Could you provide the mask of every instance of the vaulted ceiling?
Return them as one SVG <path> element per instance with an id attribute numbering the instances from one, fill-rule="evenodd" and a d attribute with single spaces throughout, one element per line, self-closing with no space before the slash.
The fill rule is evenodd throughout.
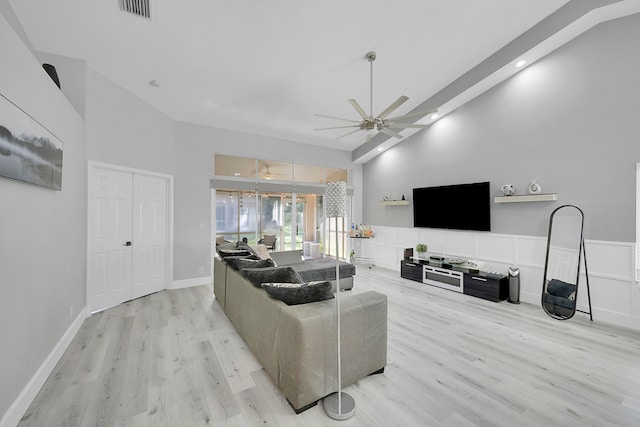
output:
<path id="1" fill-rule="evenodd" d="M 317 128 L 350 124 L 314 115 L 318 113 L 356 120 L 360 118 L 346 99 L 353 98 L 369 112 L 370 65 L 365 56 L 369 50 L 378 53 L 373 66 L 373 113 L 377 113 L 403 94 L 410 98 L 394 113 L 401 114 L 431 106 L 438 108 L 548 38 L 568 28 L 592 10 L 624 4 L 637 5 L 638 0 L 445 0 L 325 0 L 321 1 L 259 0 L 210 1 L 198 0 L 150 0 L 150 20 L 121 11 L 118 0 L 8 0 L 35 50 L 85 60 L 90 67 L 176 120 L 270 136 L 351 151 L 355 160 L 367 157 L 367 153 L 387 138 L 382 134 L 367 145 L 362 131 L 338 140 L 345 130 L 313 131 Z"/>

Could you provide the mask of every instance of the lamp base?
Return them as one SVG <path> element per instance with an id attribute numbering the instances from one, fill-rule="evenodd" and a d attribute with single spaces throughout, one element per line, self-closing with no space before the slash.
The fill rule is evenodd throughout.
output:
<path id="1" fill-rule="evenodd" d="M 325 397 L 323 401 L 324 410 L 329 417 L 336 420 L 345 420 L 351 418 L 355 413 L 356 409 L 355 400 L 348 394 L 343 392 L 341 393 L 342 401 L 342 407 L 340 412 L 339 410 L 338 393 L 336 392 Z"/>

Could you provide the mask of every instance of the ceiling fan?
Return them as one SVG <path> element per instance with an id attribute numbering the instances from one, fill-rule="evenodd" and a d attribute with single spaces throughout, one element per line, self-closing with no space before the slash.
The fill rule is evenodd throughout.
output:
<path id="1" fill-rule="evenodd" d="M 376 53 L 371 51 L 366 54 L 367 59 L 370 63 L 370 114 L 368 115 L 355 99 L 348 99 L 349 102 L 359 114 L 362 119 L 361 121 L 319 114 L 316 116 L 327 118 L 355 123 L 352 125 L 314 129 L 315 130 L 326 130 L 348 128 L 356 128 L 356 129 L 340 136 L 336 139 L 342 138 L 362 130 L 366 133 L 369 139 L 379 132 L 399 139 L 403 136 L 399 133 L 402 129 L 411 128 L 425 128 L 431 126 L 405 122 L 408 119 L 415 118 L 417 119 L 436 112 L 436 110 L 416 112 L 388 118 L 386 117 L 409 99 L 407 96 L 401 96 L 394 102 L 376 116 L 373 115 L 373 62 L 376 58 Z"/>

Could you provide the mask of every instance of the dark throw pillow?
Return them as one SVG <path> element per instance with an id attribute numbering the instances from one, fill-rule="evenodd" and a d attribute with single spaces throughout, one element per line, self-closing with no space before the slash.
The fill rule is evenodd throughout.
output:
<path id="1" fill-rule="evenodd" d="M 217 251 L 221 258 L 225 258 L 231 256 L 246 256 L 251 255 L 251 252 L 245 249 L 235 249 L 219 248 Z"/>
<path id="2" fill-rule="evenodd" d="M 227 243 L 220 245 L 216 245 L 216 250 L 220 257 L 223 258 L 230 256 L 238 256 L 257 255 L 255 251 L 248 245 L 242 242 L 237 242 L 235 243 Z"/>
<path id="3" fill-rule="evenodd" d="M 303 283 L 302 279 L 292 267 L 288 266 L 282 267 L 252 268 L 244 268 L 241 272 L 251 283 L 258 287 L 261 287 L 262 283 Z"/>
<path id="4" fill-rule="evenodd" d="M 229 266 L 235 270 L 239 270 L 239 267 L 238 262 L 242 260 L 256 260 L 259 258 L 255 255 L 251 254 L 250 255 L 236 256 L 229 256 L 223 257 L 223 259 Z"/>
<path id="5" fill-rule="evenodd" d="M 280 300 L 289 305 L 295 305 L 321 301 L 333 298 L 332 286 L 331 282 L 325 281 L 317 281 L 306 284 L 278 283 L 263 283 L 262 286 L 270 297 Z"/>

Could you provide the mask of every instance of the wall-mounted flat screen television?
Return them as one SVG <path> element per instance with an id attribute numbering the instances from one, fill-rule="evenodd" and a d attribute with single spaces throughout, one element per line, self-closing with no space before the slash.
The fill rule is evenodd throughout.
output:
<path id="1" fill-rule="evenodd" d="M 475 183 L 417 188 L 413 188 L 414 227 L 421 227 L 466 230 L 483 231 L 491 231 L 490 204 L 490 182 L 479 182 Z"/>

